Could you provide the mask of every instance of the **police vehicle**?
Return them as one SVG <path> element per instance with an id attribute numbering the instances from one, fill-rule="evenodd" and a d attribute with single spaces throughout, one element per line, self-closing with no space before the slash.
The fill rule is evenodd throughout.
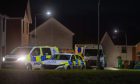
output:
<path id="1" fill-rule="evenodd" d="M 97 60 L 98 54 L 98 45 L 96 44 L 75 44 L 75 53 L 83 56 L 85 61 L 86 61 L 87 67 L 90 68 L 96 68 L 97 67 L 97 63 L 98 59 Z M 99 45 L 99 51 L 100 59 L 99 60 L 102 67 L 103 69 L 105 66 L 105 62 L 106 64 L 105 59 L 105 55 L 103 50 L 102 45 Z"/>
<path id="2" fill-rule="evenodd" d="M 38 68 L 40 69 L 41 67 L 42 61 L 49 59 L 56 53 L 59 53 L 59 51 L 57 47 L 41 46 L 35 46 L 31 47 L 18 47 L 13 50 L 10 54 L 3 57 L 2 62 L 2 68 L 23 68 L 29 70 L 35 69 Z"/>
<path id="3" fill-rule="evenodd" d="M 85 69 L 86 67 L 86 66 L 85 62 L 83 58 L 77 55 L 68 53 L 57 53 L 59 54 L 55 54 L 54 57 L 51 58 L 51 60 L 47 60 L 43 61 L 42 67 L 48 69 L 54 69 L 58 70 L 65 69 L 63 70 L 74 69 Z"/>

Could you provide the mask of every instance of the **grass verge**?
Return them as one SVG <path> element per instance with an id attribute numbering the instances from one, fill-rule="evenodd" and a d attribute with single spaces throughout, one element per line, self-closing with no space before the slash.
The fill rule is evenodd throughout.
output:
<path id="1" fill-rule="evenodd" d="M 47 70 L 38 70 L 32 71 L 14 70 L 0 70 L 0 84 L 139 84 L 140 82 L 140 71 L 136 70 L 120 70 L 116 71 L 104 70 L 71 70 L 65 71 Z"/>

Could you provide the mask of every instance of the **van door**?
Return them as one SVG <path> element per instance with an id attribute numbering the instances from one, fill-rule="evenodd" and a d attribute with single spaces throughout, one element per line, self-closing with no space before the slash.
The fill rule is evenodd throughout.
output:
<path id="1" fill-rule="evenodd" d="M 31 59 L 33 67 L 32 65 L 32 67 L 35 68 L 39 68 L 41 64 L 41 55 L 40 48 L 34 48 L 34 49 L 31 53 Z"/>

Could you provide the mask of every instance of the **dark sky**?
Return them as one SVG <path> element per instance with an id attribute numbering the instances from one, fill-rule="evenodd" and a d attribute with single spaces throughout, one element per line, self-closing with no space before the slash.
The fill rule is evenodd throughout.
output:
<path id="1" fill-rule="evenodd" d="M 97 42 L 97 20 L 98 22 L 97 13 L 98 15 L 97 6 L 97 0 L 32 0 L 31 3 L 33 17 L 36 14 L 45 14 L 46 10 L 50 9 L 53 10 L 54 16 L 58 20 L 72 31 L 75 33 L 74 42 L 75 43 L 93 43 Z M 125 42 L 125 36 L 124 32 L 128 33 L 127 34 L 128 40 L 128 44 L 135 44 L 140 41 L 140 24 L 140 9 L 139 0 L 101 0 L 100 5 L 100 30 L 101 36 L 105 33 L 103 32 L 108 32 L 114 41 L 120 44 L 124 44 Z M 115 28 L 119 29 L 121 32 L 117 34 L 118 35 L 113 34 L 113 29 L 115 29 Z M 41 18 L 43 16 L 37 16 Z"/>
<path id="2" fill-rule="evenodd" d="M 48 18 L 47 17 L 39 15 L 40 14 L 44 15 L 47 9 L 52 10 L 55 18 L 75 33 L 74 39 L 74 43 L 93 43 L 97 42 L 97 24 L 98 20 L 97 15 L 98 14 L 97 7 L 97 0 L 31 0 L 31 4 L 32 14 L 34 18 L 34 15 L 38 15 L 39 22 L 42 17 L 44 20 Z M 139 0 L 101 0 L 100 9 L 100 30 L 101 36 L 105 33 L 103 32 L 108 32 L 111 36 L 114 41 L 120 44 L 124 44 L 125 42 L 124 32 L 128 33 L 127 34 L 128 40 L 128 44 L 135 44 L 140 41 L 140 9 Z M 113 29 L 116 28 L 120 30 L 121 32 L 117 35 L 113 34 Z"/>

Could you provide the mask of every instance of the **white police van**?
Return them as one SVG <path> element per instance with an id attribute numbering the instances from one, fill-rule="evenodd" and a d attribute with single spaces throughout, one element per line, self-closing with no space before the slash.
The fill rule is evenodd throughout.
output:
<path id="1" fill-rule="evenodd" d="M 32 47 L 18 47 L 13 50 L 9 55 L 4 56 L 2 60 L 2 64 L 1 67 L 4 68 L 21 68 L 29 70 L 35 69 L 37 68 L 41 68 L 42 61 L 50 59 L 55 53 L 59 53 L 59 51 L 57 47 L 43 46 L 34 46 Z"/>

